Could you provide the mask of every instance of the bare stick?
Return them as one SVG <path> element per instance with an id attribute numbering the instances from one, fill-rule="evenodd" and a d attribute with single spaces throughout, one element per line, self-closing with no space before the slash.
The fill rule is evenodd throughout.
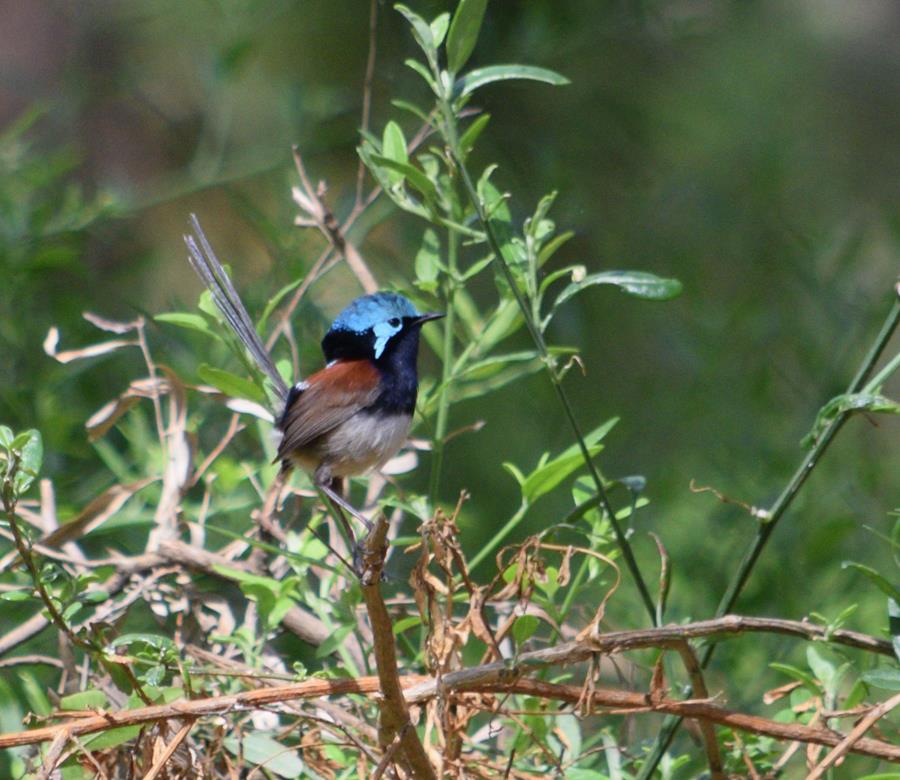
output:
<path id="1" fill-rule="evenodd" d="M 399 677 L 393 628 L 381 591 L 381 581 L 387 546 L 386 540 L 388 524 L 383 514 L 379 514 L 372 529 L 363 542 L 361 553 L 363 566 L 360 582 L 372 629 L 374 641 L 374 654 L 383 698 L 380 703 L 379 742 L 383 750 L 388 751 L 395 736 L 399 739 L 401 752 L 415 777 L 424 779 L 435 778 L 434 770 L 416 731 L 411 722 L 406 701 L 403 695 Z"/>
<path id="2" fill-rule="evenodd" d="M 369 43 L 363 91 L 363 100 L 361 122 L 361 133 L 363 136 L 369 128 L 374 71 L 377 51 L 377 17 L 378 5 L 377 0 L 370 0 L 369 29 Z M 361 207 L 363 200 L 362 193 L 365 180 L 365 165 L 360 158 L 358 165 L 354 209 Z"/>
<path id="3" fill-rule="evenodd" d="M 184 741 L 193 727 L 194 723 L 194 719 L 188 719 L 172 739 L 147 773 L 141 780 L 155 780 L 163 770 L 166 764 L 180 744 Z"/>
<path id="4" fill-rule="evenodd" d="M 365 677 L 352 680 L 331 680 L 311 679 L 304 682 L 203 699 L 185 700 L 120 712 L 80 718 L 59 725 L 0 735 L 0 749 L 53 741 L 63 732 L 73 738 L 123 726 L 144 724 L 174 718 L 178 719 L 225 715 L 294 700 L 348 694 L 374 695 L 380 691 L 379 677 Z M 668 713 L 694 719 L 704 719 L 743 731 L 770 736 L 780 740 L 835 746 L 846 740 L 834 730 L 776 721 L 732 711 L 705 700 L 680 700 L 662 699 L 652 702 L 647 694 L 622 690 L 598 689 L 591 693 L 589 702 L 592 706 L 606 708 L 611 715 L 641 712 Z M 468 692 L 519 694 L 576 704 L 584 697 L 581 686 L 555 684 L 531 679 L 510 679 L 514 672 L 497 664 L 490 664 L 488 674 L 477 668 L 466 670 L 472 679 L 454 684 L 452 678 L 459 673 L 443 676 L 442 685 L 459 695 Z M 859 738 L 849 745 L 849 751 L 900 763 L 900 746 L 870 738 Z M 398 679 L 406 698 L 421 701 L 436 695 L 436 681 L 419 675 L 409 675 Z M 422 689 L 423 683 L 430 683 L 430 693 L 413 695 L 413 691 Z"/>
<path id="5" fill-rule="evenodd" d="M 852 730 L 837 746 L 832 749 L 813 771 L 808 774 L 807 780 L 819 780 L 825 772 L 852 749 L 854 744 L 862 738 L 863 734 L 881 718 L 900 705 L 900 694 L 895 694 L 894 696 L 873 708 Z"/>

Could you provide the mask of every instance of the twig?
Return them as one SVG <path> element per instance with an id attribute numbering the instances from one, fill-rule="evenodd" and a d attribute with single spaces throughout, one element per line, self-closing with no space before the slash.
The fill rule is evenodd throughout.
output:
<path id="1" fill-rule="evenodd" d="M 866 732 L 881 718 L 900 705 L 900 693 L 895 695 L 875 707 L 865 716 L 859 722 L 843 740 L 828 753 L 825 757 L 807 776 L 807 780 L 819 780 L 825 772 L 852 749 L 854 744 L 859 741 Z"/>
<path id="2" fill-rule="evenodd" d="M 298 217 L 294 223 L 300 226 L 315 226 L 342 257 L 367 293 L 374 293 L 378 288 L 377 281 L 358 251 L 346 238 L 340 224 L 324 200 L 325 189 L 323 183 L 314 189 L 308 177 L 299 148 L 295 145 L 292 150 L 296 169 L 301 181 L 301 187 L 295 187 L 292 191 L 294 201 L 307 216 Z"/>
<path id="3" fill-rule="evenodd" d="M 698 660 L 689 642 L 685 640 L 677 644 L 675 649 L 679 654 L 689 677 L 694 695 L 701 699 L 708 699 L 709 695 Z M 715 731 L 711 722 L 703 718 L 696 721 L 702 734 L 707 755 L 712 780 L 724 780 L 725 776 L 719 747 Z"/>
<path id="4" fill-rule="evenodd" d="M 161 557 L 168 562 L 178 564 L 191 569 L 198 570 L 218 578 L 222 578 L 221 574 L 215 570 L 215 566 L 223 566 L 244 571 L 251 570 L 244 563 L 225 558 L 212 552 L 194 547 L 178 540 L 172 539 L 161 543 L 158 552 Z M 288 611 L 282 620 L 284 626 L 306 642 L 318 646 L 331 636 L 331 631 L 316 617 L 301 607 L 294 605 Z"/>
<path id="5" fill-rule="evenodd" d="M 88 651 L 92 650 L 93 646 L 75 633 L 70 625 L 66 622 L 49 592 L 35 562 L 30 546 L 23 535 L 19 526 L 16 514 L 16 498 L 11 489 L 4 488 L 2 498 L 4 513 L 14 537 L 15 544 L 21 558 L 29 572 L 34 588 L 45 608 L 51 622 L 76 646 L 83 650 Z M 18 465 L 13 465 L 12 474 L 16 471 Z"/>
<path id="6" fill-rule="evenodd" d="M 174 753 L 175 751 L 188 735 L 193 727 L 195 721 L 189 718 L 174 736 L 142 780 L 154 780 L 164 769 L 165 765 Z"/>
<path id="7" fill-rule="evenodd" d="M 52 774 L 69 738 L 69 735 L 66 730 L 61 730 L 54 739 L 49 748 L 42 764 L 41 771 L 36 775 L 36 780 L 49 780 Z"/>
<path id="8" fill-rule="evenodd" d="M 79 718 L 72 722 L 20 732 L 0 735 L 0 749 L 52 741 L 61 730 L 68 729 L 72 736 L 82 736 L 113 728 L 154 722 L 162 720 L 219 716 L 248 709 L 261 709 L 277 703 L 299 699 L 350 694 L 374 694 L 380 690 L 378 677 L 364 677 L 357 679 L 332 680 L 312 679 L 294 684 L 264 688 L 229 695 L 178 701 L 163 705 L 157 705 L 118 712 L 107 712 L 100 715 Z M 412 675 L 408 680 L 411 684 L 420 683 L 428 678 Z"/>
<path id="9" fill-rule="evenodd" d="M 370 780 L 379 780 L 393 761 L 396 753 L 401 746 L 404 733 L 407 729 L 412 727 L 409 723 L 399 734 L 395 736 L 391 743 L 384 752 L 374 771 L 370 777 Z"/>
<path id="10" fill-rule="evenodd" d="M 360 582 L 372 629 L 374 644 L 373 649 L 383 698 L 380 703 L 379 742 L 383 750 L 387 750 L 395 736 L 399 737 L 403 757 L 416 778 L 428 779 L 435 778 L 435 774 L 421 741 L 410 720 L 409 711 L 400 685 L 393 628 L 381 591 L 381 581 L 387 546 L 386 540 L 388 524 L 383 514 L 379 514 L 362 544 L 362 570 Z"/>
<path id="11" fill-rule="evenodd" d="M 367 57 L 363 91 L 363 100 L 361 120 L 361 135 L 368 131 L 370 120 L 374 73 L 377 51 L 377 19 L 378 5 L 377 0 L 370 0 L 368 52 Z M 364 185 L 366 167 L 361 158 L 358 163 L 354 210 L 362 205 L 362 193 Z"/>
<path id="12" fill-rule="evenodd" d="M 30 654 L 0 660 L 0 668 L 9 667 L 18 665 L 41 664 L 52 666 L 59 668 L 64 668 L 65 664 L 59 659 L 49 656 Z"/>
<path id="13" fill-rule="evenodd" d="M 242 429 L 240 422 L 240 414 L 233 414 L 228 428 L 222 438 L 206 457 L 201 465 L 196 469 L 189 482 L 189 486 L 193 486 L 197 484 L 209 468 L 224 450 L 233 437 Z"/>
<path id="14" fill-rule="evenodd" d="M 768 510 L 762 510 L 760 516 L 768 519 L 764 522 L 760 521 L 756 535 L 747 550 L 716 611 L 716 617 L 720 617 L 733 609 L 769 538 L 836 435 L 850 415 L 849 410 L 838 414 L 833 418 L 804 458 L 785 488 Z M 895 291 L 895 300 L 878 334 L 847 389 L 846 393 L 855 393 L 861 390 L 900 321 L 900 285 Z M 651 777 L 680 724 L 677 719 L 668 719 L 663 724 L 658 734 L 655 745 L 641 769 L 637 780 L 647 780 Z M 714 642 L 705 649 L 700 665 L 705 668 L 711 660 L 715 646 Z"/>
<path id="15" fill-rule="evenodd" d="M 381 689 L 378 677 L 364 677 L 353 680 L 329 680 L 313 679 L 290 685 L 259 689 L 235 694 L 202 699 L 185 700 L 120 712 L 82 718 L 59 725 L 0 735 L 0 749 L 52 741 L 65 731 L 72 738 L 123 726 L 137 725 L 164 720 L 226 715 L 233 712 L 262 708 L 296 699 L 351 694 L 374 695 Z M 770 736 L 780 740 L 835 746 L 843 742 L 842 736 L 833 730 L 777 721 L 732 711 L 708 701 L 659 699 L 652 703 L 646 694 L 621 690 L 597 689 L 591 693 L 590 702 L 595 707 L 607 708 L 612 715 L 634 712 L 663 712 L 694 719 L 704 719 L 738 730 Z M 556 684 L 530 679 L 511 679 L 510 669 L 501 663 L 444 675 L 441 686 L 458 694 L 473 693 L 519 694 L 575 704 L 584 696 L 581 686 Z M 851 752 L 900 763 L 900 746 L 869 738 L 859 738 L 849 746 Z M 418 675 L 409 675 L 398 679 L 407 700 L 421 702 L 436 695 L 436 680 Z"/>

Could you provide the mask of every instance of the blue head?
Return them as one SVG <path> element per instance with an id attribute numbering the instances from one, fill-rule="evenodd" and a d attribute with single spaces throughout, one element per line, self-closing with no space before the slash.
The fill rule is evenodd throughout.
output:
<path id="1" fill-rule="evenodd" d="M 405 352 L 411 352 L 414 360 L 417 345 L 419 328 L 424 322 L 444 315 L 437 313 L 421 314 L 406 297 L 392 292 L 379 292 L 355 298 L 338 316 L 323 339 L 322 346 L 326 360 L 367 358 L 378 361 L 386 357 L 402 343 L 407 345 Z"/>

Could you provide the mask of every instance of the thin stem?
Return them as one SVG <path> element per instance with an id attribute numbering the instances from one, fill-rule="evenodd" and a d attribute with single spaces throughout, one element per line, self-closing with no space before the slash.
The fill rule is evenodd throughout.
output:
<path id="1" fill-rule="evenodd" d="M 656 620 L 656 609 L 648 588 L 642 576 L 630 545 L 616 518 L 599 473 L 592 459 L 569 399 L 562 385 L 560 377 L 540 330 L 524 297 L 504 257 L 498 240 L 460 153 L 458 135 L 450 99 L 442 96 L 439 101 L 443 118 L 444 135 L 467 193 L 485 233 L 488 244 L 520 308 L 528 329 L 541 357 L 563 410 L 576 439 L 586 466 L 591 476 L 603 510 L 608 517 L 621 553 L 628 569 L 637 587 L 652 622 Z"/>
<path id="2" fill-rule="evenodd" d="M 46 610 L 51 622 L 70 639 L 75 646 L 86 651 L 95 651 L 94 647 L 75 633 L 63 617 L 45 586 L 43 578 L 32 555 L 29 543 L 20 529 L 16 516 L 17 499 L 13 485 L 13 480 L 18 469 L 18 455 L 11 453 L 13 460 L 9 473 L 9 479 L 2 489 L 3 510 L 11 530 L 17 550 L 28 571 L 35 589 Z"/>
<path id="3" fill-rule="evenodd" d="M 866 386 L 862 392 L 873 392 L 882 385 L 896 371 L 900 368 L 900 352 L 898 352 Z"/>
<path id="4" fill-rule="evenodd" d="M 805 482 L 850 414 L 846 411 L 839 414 L 833 419 L 794 473 L 788 484 L 766 513 L 766 521 L 759 524 L 756 535 L 744 556 L 714 615 L 719 618 L 731 611 L 778 522 L 793 502 Z M 855 393 L 861 390 L 900 321 L 900 298 L 897 299 L 889 312 L 882 327 L 848 387 L 846 393 Z M 642 767 L 638 780 L 645 780 L 651 776 L 671 742 L 682 721 L 681 717 L 669 716 L 664 722 L 657 737 L 653 750 Z M 711 642 L 704 651 L 700 667 L 706 668 L 714 654 L 715 642 Z"/>
<path id="5" fill-rule="evenodd" d="M 377 23 L 378 5 L 377 0 L 371 0 L 369 15 L 369 43 L 364 82 L 362 114 L 361 119 L 361 135 L 368 131 L 371 112 L 371 104 L 377 46 Z M 358 164 L 354 209 L 358 207 L 363 203 L 363 190 L 365 179 L 365 165 L 361 158 Z"/>
<path id="6" fill-rule="evenodd" d="M 768 511 L 766 521 L 760 523 L 757 534 L 719 605 L 715 615 L 719 617 L 731 611 L 769 537 L 773 532 L 778 522 L 789 507 L 837 433 L 851 414 L 848 410 L 837 415 L 831 422 L 798 467 L 788 484 Z M 867 378 L 900 321 L 900 300 L 896 300 L 882 328 L 847 390 L 848 394 L 859 392 L 864 386 Z M 708 664 L 714 645 L 710 645 L 704 653 L 703 666 Z"/>
<path id="7" fill-rule="evenodd" d="M 506 524 L 494 534 L 490 542 L 480 549 L 468 563 L 468 570 L 471 572 L 492 552 L 497 548 L 502 541 L 522 520 L 529 505 L 523 503 Z"/>
<path id="8" fill-rule="evenodd" d="M 444 327 L 442 351 L 442 376 L 433 447 L 429 487 L 429 498 L 432 508 L 436 505 L 438 494 L 449 415 L 450 399 L 449 389 L 451 384 L 454 365 L 453 346 L 453 336 L 455 327 L 456 311 L 457 273 L 459 236 L 454 230 L 448 230 L 448 251 L 447 255 L 448 273 L 446 279 L 447 298 L 446 316 Z"/>

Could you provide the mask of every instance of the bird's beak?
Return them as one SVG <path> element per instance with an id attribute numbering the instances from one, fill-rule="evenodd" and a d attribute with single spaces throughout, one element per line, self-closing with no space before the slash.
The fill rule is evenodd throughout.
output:
<path id="1" fill-rule="evenodd" d="M 415 325 L 421 325 L 429 321 L 439 319 L 444 317 L 446 313 L 438 312 L 432 312 L 420 315 L 414 322 Z"/>

